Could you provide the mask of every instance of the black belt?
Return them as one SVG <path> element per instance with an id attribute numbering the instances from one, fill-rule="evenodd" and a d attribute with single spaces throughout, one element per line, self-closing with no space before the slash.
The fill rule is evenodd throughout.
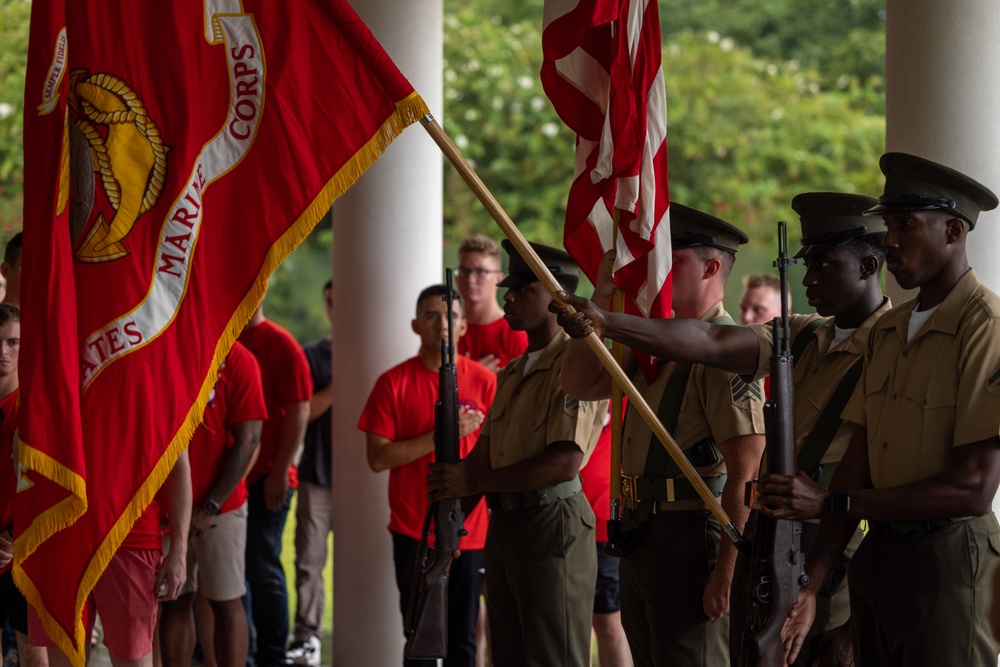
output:
<path id="1" fill-rule="evenodd" d="M 882 522 L 869 522 L 870 530 L 874 533 L 880 535 L 892 535 L 896 536 L 919 532 L 924 532 L 929 531 L 956 523 L 968 521 L 977 517 L 971 516 L 959 517 L 928 521 L 904 521 Z"/>
<path id="2" fill-rule="evenodd" d="M 582 487 L 580 477 L 578 476 L 573 479 L 556 485 L 535 491 L 514 493 L 500 493 L 488 492 L 484 494 L 489 509 L 495 511 L 505 511 L 532 508 L 547 505 L 566 498 L 572 497 L 581 491 Z"/>

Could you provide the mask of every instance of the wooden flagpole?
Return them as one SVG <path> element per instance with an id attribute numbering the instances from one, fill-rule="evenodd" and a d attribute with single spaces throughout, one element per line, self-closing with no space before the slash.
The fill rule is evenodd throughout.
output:
<path id="1" fill-rule="evenodd" d="M 679 447 L 659 421 L 656 415 L 595 333 L 591 333 L 585 340 L 594 353 L 611 374 L 613 382 L 622 388 L 633 406 L 655 434 L 732 541 L 739 547 L 745 542 L 717 500 Z M 428 114 L 421 119 L 421 124 L 439 147 L 496 222 L 524 260 L 556 300 L 572 312 L 572 307 L 558 299 L 558 293 L 562 288 L 488 189 L 432 115 Z"/>
<path id="2" fill-rule="evenodd" d="M 620 518 L 621 477 L 622 473 L 623 403 L 623 390 L 619 383 L 612 381 L 611 410 L 611 426 L 610 487 L 610 520 L 615 521 Z M 616 286 L 613 291 L 611 308 L 613 312 L 624 312 L 624 293 Z M 624 356 L 624 345 L 617 341 L 612 341 L 612 356 L 616 364 L 621 368 Z M 620 218 L 620 210 L 615 206 L 613 213 L 613 248 L 617 248 L 618 230 Z"/>

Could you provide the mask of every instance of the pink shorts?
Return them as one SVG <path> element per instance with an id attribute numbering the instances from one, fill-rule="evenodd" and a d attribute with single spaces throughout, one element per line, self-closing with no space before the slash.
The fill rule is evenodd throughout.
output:
<path id="1" fill-rule="evenodd" d="M 155 577 L 163 557 L 159 550 L 122 548 L 118 551 L 97 583 L 85 605 L 83 614 L 89 638 L 97 612 L 101 616 L 105 644 L 112 655 L 121 660 L 136 660 L 150 653 L 157 616 L 158 601 L 154 591 Z M 29 605 L 29 644 L 37 646 L 54 646 L 54 642 L 48 637 L 34 608 Z"/>

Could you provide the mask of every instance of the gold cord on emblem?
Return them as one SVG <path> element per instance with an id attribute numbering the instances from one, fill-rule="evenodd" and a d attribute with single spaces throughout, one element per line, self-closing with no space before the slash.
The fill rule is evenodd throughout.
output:
<path id="1" fill-rule="evenodd" d="M 110 222 L 101 213 L 85 235 L 76 252 L 77 259 L 88 262 L 101 262 L 113 260 L 128 254 L 121 242 L 131 231 L 138 217 L 152 209 L 164 190 L 167 165 L 166 156 L 169 148 L 163 144 L 159 130 L 149 117 L 138 95 L 122 79 L 101 72 L 88 77 L 86 70 L 78 69 L 71 72 L 69 84 L 69 106 L 77 112 L 76 125 L 88 142 L 95 170 L 99 173 L 108 201 L 115 213 Z M 97 127 L 107 128 L 106 137 Z"/>

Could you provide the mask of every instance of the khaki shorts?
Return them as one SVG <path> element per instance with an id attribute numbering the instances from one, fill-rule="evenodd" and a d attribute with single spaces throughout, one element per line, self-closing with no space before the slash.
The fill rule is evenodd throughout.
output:
<path id="1" fill-rule="evenodd" d="M 245 555 L 247 531 L 247 507 L 245 502 L 240 508 L 216 516 L 213 526 L 198 536 L 191 536 L 187 557 L 187 578 L 182 593 L 200 591 L 208 600 L 225 601 L 241 598 L 245 593 Z"/>

